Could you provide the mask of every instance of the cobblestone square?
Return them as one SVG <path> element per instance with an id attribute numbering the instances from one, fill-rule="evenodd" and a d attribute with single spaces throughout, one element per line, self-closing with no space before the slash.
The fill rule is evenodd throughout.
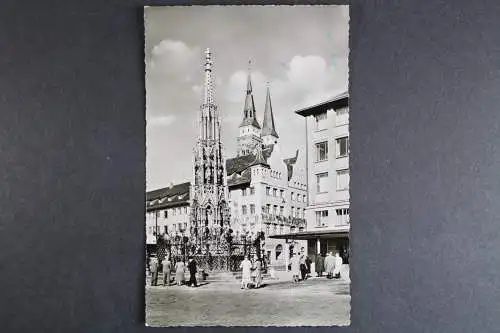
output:
<path id="1" fill-rule="evenodd" d="M 350 302 L 349 289 L 349 284 L 344 281 L 328 280 L 324 278 L 314 278 L 293 285 L 291 281 L 268 281 L 261 289 L 240 290 L 238 281 L 230 282 L 214 282 L 202 283 L 196 289 L 185 286 L 153 287 L 146 286 L 146 323 L 150 326 L 318 326 L 349 325 Z"/>

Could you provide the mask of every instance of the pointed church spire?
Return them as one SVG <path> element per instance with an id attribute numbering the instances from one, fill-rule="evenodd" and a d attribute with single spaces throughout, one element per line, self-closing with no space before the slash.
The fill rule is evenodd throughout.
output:
<path id="1" fill-rule="evenodd" d="M 269 84 L 268 82 L 266 101 L 264 114 L 263 123 L 261 135 L 263 137 L 269 135 L 276 137 L 274 138 L 279 138 L 275 128 L 275 124 L 274 119 L 271 102 Z"/>
<path id="2" fill-rule="evenodd" d="M 254 100 L 252 92 L 251 73 L 250 69 L 251 61 L 249 61 L 249 65 L 247 81 L 246 95 L 244 108 L 243 113 L 243 118 L 242 122 L 239 127 L 250 125 L 255 127 L 259 130 L 261 128 L 257 120 L 256 115 Z"/>
<path id="3" fill-rule="evenodd" d="M 247 95 L 252 93 L 251 73 L 251 60 L 249 60 L 248 64 L 248 68 L 247 85 L 247 90 L 246 88 Z"/>
<path id="4" fill-rule="evenodd" d="M 209 48 L 208 47 L 205 51 L 205 65 L 204 70 L 205 74 L 204 89 L 204 94 L 203 103 L 206 104 L 213 104 L 214 102 L 213 86 L 212 77 L 212 67 L 213 63 L 212 58 L 212 54 Z"/>

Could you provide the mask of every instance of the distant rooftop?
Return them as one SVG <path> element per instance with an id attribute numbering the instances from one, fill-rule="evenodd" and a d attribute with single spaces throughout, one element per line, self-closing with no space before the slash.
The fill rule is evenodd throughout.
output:
<path id="1" fill-rule="evenodd" d="M 325 112 L 330 109 L 337 109 L 348 106 L 348 102 L 349 96 L 348 91 L 338 95 L 326 101 L 304 108 L 294 111 L 298 114 L 305 117 L 318 114 Z"/>

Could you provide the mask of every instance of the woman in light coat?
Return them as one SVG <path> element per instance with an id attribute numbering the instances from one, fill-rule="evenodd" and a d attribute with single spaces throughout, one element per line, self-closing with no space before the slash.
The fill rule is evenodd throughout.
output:
<path id="1" fill-rule="evenodd" d="M 337 252 L 335 255 L 335 266 L 333 272 L 334 279 L 335 278 L 340 278 L 340 271 L 341 267 L 343 264 L 343 260 L 339 253 Z"/>
<path id="2" fill-rule="evenodd" d="M 175 266 L 176 272 L 176 282 L 178 286 L 181 286 L 184 280 L 185 270 L 185 265 L 183 261 L 178 261 Z"/>
<path id="3" fill-rule="evenodd" d="M 325 259 L 325 269 L 328 278 L 332 278 L 333 276 L 333 272 L 335 268 L 335 257 L 333 257 L 332 252 L 329 252 L 326 258 Z"/>
<path id="4" fill-rule="evenodd" d="M 248 289 L 249 284 L 252 282 L 251 278 L 251 274 L 252 264 L 250 260 L 250 257 L 248 256 L 241 262 L 240 267 L 241 269 L 242 267 L 242 272 L 241 289 Z"/>

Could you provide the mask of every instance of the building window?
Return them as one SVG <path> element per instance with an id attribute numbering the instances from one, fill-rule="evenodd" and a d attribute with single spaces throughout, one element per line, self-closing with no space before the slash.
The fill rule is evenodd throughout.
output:
<path id="1" fill-rule="evenodd" d="M 327 141 L 323 142 L 317 143 L 315 144 L 316 150 L 316 162 L 329 160 L 328 159 L 328 142 Z"/>
<path id="2" fill-rule="evenodd" d="M 250 204 L 250 214 L 255 214 L 255 205 L 254 204 Z"/>
<path id="3" fill-rule="evenodd" d="M 306 219 L 305 218 L 306 214 L 306 209 L 303 209 L 302 214 L 302 218 Z"/>
<path id="4" fill-rule="evenodd" d="M 277 215 L 277 205 L 274 205 L 273 208 L 273 214 L 276 215 Z"/>
<path id="5" fill-rule="evenodd" d="M 327 224 L 328 216 L 328 210 L 324 210 L 320 211 L 316 211 L 315 213 L 316 215 L 316 222 L 317 226 L 324 226 Z"/>
<path id="6" fill-rule="evenodd" d="M 164 212 L 164 218 L 167 219 L 168 217 L 168 212 L 166 209 Z"/>
<path id="7" fill-rule="evenodd" d="M 276 197 L 277 195 L 277 189 L 273 189 L 273 196 Z"/>
<path id="8" fill-rule="evenodd" d="M 176 214 L 176 210 L 174 207 L 172 210 L 172 215 L 175 216 Z"/>
<path id="9" fill-rule="evenodd" d="M 349 175 L 349 170 L 347 169 L 343 169 L 345 170 L 338 170 L 337 173 L 337 189 L 338 191 L 343 190 L 347 190 L 349 187 L 350 176 Z"/>
<path id="10" fill-rule="evenodd" d="M 184 226 L 184 230 L 187 230 L 187 224 L 185 221 Z"/>
<path id="11" fill-rule="evenodd" d="M 177 225 L 175 224 L 173 224 L 173 230 L 176 231 L 177 229 Z"/>
<path id="12" fill-rule="evenodd" d="M 269 196 L 270 196 L 270 192 L 271 188 L 270 187 L 266 187 L 266 195 Z"/>
<path id="13" fill-rule="evenodd" d="M 336 110 L 336 126 L 340 126 L 343 125 L 348 124 L 349 118 L 349 114 L 348 109 L 349 108 L 346 107 Z"/>
<path id="14" fill-rule="evenodd" d="M 242 196 L 246 196 L 246 191 L 247 193 L 246 189 L 247 188 L 243 189 L 242 190 Z"/>
<path id="15" fill-rule="evenodd" d="M 290 197 L 292 202 L 294 199 L 294 192 L 291 192 Z"/>
<path id="16" fill-rule="evenodd" d="M 326 113 L 322 113 L 315 116 L 315 129 L 318 130 L 322 130 L 327 128 L 327 113 L 325 112 Z"/>
<path id="17" fill-rule="evenodd" d="M 242 215 L 246 215 L 247 213 L 247 206 L 246 205 L 242 205 Z"/>
<path id="18" fill-rule="evenodd" d="M 250 187 L 250 195 L 254 195 L 255 193 L 255 188 L 254 187 Z"/>
<path id="19" fill-rule="evenodd" d="M 182 223 L 178 223 L 178 227 L 179 231 L 183 232 L 181 231 L 183 231 L 182 227 Z"/>
<path id="20" fill-rule="evenodd" d="M 323 193 L 328 191 L 327 181 L 328 179 L 328 174 L 327 172 L 325 173 L 321 173 L 316 175 L 316 181 L 317 189 L 317 193 Z"/>
<path id="21" fill-rule="evenodd" d="M 266 206 L 266 213 L 269 214 L 270 214 L 270 206 L 272 205 L 268 204 Z"/>
<path id="22" fill-rule="evenodd" d="M 283 216 L 284 212 L 284 206 L 280 206 L 280 216 Z"/>
<path id="23" fill-rule="evenodd" d="M 187 207 L 188 206 L 184 207 L 184 214 L 187 214 L 188 213 L 187 209 L 189 208 Z"/>
<path id="24" fill-rule="evenodd" d="M 167 234 L 168 234 L 168 227 L 166 224 L 164 227 L 164 233 Z"/>
<path id="25" fill-rule="evenodd" d="M 283 198 L 284 198 L 284 190 L 280 190 L 280 197 Z"/>
<path id="26" fill-rule="evenodd" d="M 228 197 L 230 200 L 231 196 L 232 191 L 228 191 Z"/>
<path id="27" fill-rule="evenodd" d="M 349 209 L 347 208 L 343 208 L 341 209 L 336 209 L 337 220 L 337 224 L 340 225 L 344 225 L 349 224 Z"/>
<path id="28" fill-rule="evenodd" d="M 344 137 L 336 139 L 337 155 L 335 156 L 340 157 L 344 157 L 348 155 L 349 151 L 349 141 L 348 137 Z"/>
<path id="29" fill-rule="evenodd" d="M 295 212 L 293 205 L 290 210 L 290 214 L 292 217 L 296 217 L 294 216 Z"/>

